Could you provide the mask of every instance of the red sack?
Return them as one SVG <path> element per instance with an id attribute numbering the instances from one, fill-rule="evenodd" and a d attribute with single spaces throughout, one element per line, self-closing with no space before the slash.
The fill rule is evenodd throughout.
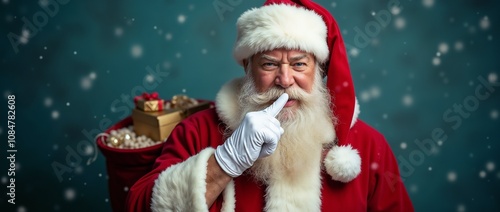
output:
<path id="1" fill-rule="evenodd" d="M 134 184 L 139 179 L 144 175 L 151 171 L 153 165 L 157 157 L 161 154 L 163 143 L 148 147 L 139 149 L 121 149 L 110 147 L 104 143 L 107 137 L 108 136 L 102 134 L 97 137 L 96 142 L 98 147 L 106 159 L 106 164 L 108 176 L 108 187 L 112 210 L 118 212 L 125 211 L 125 204 L 128 191 Z M 132 118 L 129 116 L 116 124 L 105 131 L 105 133 L 110 134 L 111 130 L 117 130 L 132 125 Z"/>

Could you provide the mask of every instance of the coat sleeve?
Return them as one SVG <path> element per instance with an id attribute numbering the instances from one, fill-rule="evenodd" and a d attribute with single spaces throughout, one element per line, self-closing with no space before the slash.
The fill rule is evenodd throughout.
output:
<path id="1" fill-rule="evenodd" d="M 378 169 L 372 176 L 375 183 L 371 190 L 368 201 L 368 211 L 399 211 L 410 212 L 414 211 L 413 206 L 400 176 L 398 164 L 389 145 L 382 135 L 377 145 L 378 152 L 380 153 L 378 160 Z"/>
<path id="2" fill-rule="evenodd" d="M 206 182 L 205 184 L 207 162 L 209 157 L 213 154 L 216 143 L 210 144 L 210 130 L 208 126 L 200 129 L 199 125 L 204 123 L 196 123 L 185 121 L 179 124 L 172 132 L 165 144 L 161 154 L 157 159 L 151 172 L 139 179 L 129 191 L 127 198 L 126 205 L 127 211 L 208 211 L 205 198 Z"/>

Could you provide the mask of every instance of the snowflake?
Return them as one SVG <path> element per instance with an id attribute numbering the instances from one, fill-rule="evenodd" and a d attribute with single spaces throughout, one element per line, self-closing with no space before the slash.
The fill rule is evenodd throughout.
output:
<path id="1" fill-rule="evenodd" d="M 479 24 L 481 29 L 486 30 L 490 27 L 490 22 L 488 17 L 486 16 L 481 19 Z"/>
<path id="2" fill-rule="evenodd" d="M 498 119 L 499 113 L 497 110 L 492 110 L 490 113 L 490 118 L 494 120 Z"/>
<path id="3" fill-rule="evenodd" d="M 405 142 L 401 142 L 400 147 L 402 149 L 406 149 L 407 147 L 407 143 Z"/>
<path id="4" fill-rule="evenodd" d="M 26 207 L 22 206 L 20 206 L 17 208 L 17 212 L 26 212 L 27 211 Z"/>
<path id="5" fill-rule="evenodd" d="M 406 20 L 405 19 L 401 17 L 397 17 L 395 20 L 394 24 L 395 24 L 396 29 L 402 30 L 401 29 L 405 28 L 406 24 Z"/>
<path id="6" fill-rule="evenodd" d="M 203 54 L 207 54 L 208 50 L 207 52 L 207 48 L 206 50 L 205 48 L 201 50 L 202 55 Z"/>
<path id="7" fill-rule="evenodd" d="M 423 5 L 428 8 L 430 8 L 434 6 L 435 1 L 433 0 L 422 0 Z"/>
<path id="8" fill-rule="evenodd" d="M 172 39 L 172 34 L 170 33 L 166 33 L 165 35 L 165 39 L 168 41 Z"/>
<path id="9" fill-rule="evenodd" d="M 401 8 L 397 6 L 393 6 L 391 9 L 391 13 L 394 15 L 398 15 L 401 11 Z"/>
<path id="10" fill-rule="evenodd" d="M 88 77 L 83 77 L 80 82 L 80 85 L 83 90 L 88 90 L 92 87 L 92 83 L 93 81 Z"/>
<path id="11" fill-rule="evenodd" d="M 114 32 L 115 36 L 120 37 L 123 35 L 123 28 L 119 27 L 115 27 Z"/>
<path id="12" fill-rule="evenodd" d="M 465 212 L 466 210 L 466 209 L 465 205 L 461 204 L 460 203 L 457 207 L 457 212 Z"/>
<path id="13" fill-rule="evenodd" d="M 495 167 L 495 166 L 494 162 L 491 161 L 486 163 L 486 167 L 487 171 L 494 171 Z"/>
<path id="14" fill-rule="evenodd" d="M 6 176 L 2 176 L 1 181 L 2 184 L 6 184 L 8 181 L 8 180 Z"/>
<path id="15" fill-rule="evenodd" d="M 440 53 L 445 54 L 448 52 L 449 48 L 448 44 L 443 42 L 442 44 L 441 42 L 438 46 L 438 49 Z"/>
<path id="16" fill-rule="evenodd" d="M 67 101 L 66 106 L 70 106 L 70 102 L 68 102 Z"/>
<path id="17" fill-rule="evenodd" d="M 434 57 L 432 60 L 432 64 L 435 66 L 439 66 L 441 63 L 441 59 L 438 57 Z"/>
<path id="18" fill-rule="evenodd" d="M 71 188 L 69 188 L 65 190 L 64 193 L 64 197 L 67 201 L 71 201 L 75 199 L 76 195 L 76 191 L 73 189 Z"/>
<path id="19" fill-rule="evenodd" d="M 463 50 L 464 49 L 464 45 L 463 42 L 459 41 L 455 42 L 454 46 L 455 50 L 459 52 Z"/>
<path id="20" fill-rule="evenodd" d="M 79 52 L 75 51 L 73 53 L 74 55 L 78 55 L 76 54 Z"/>
<path id="21" fill-rule="evenodd" d="M 150 74 L 147 74 L 145 78 L 145 80 L 149 83 L 155 82 L 154 81 L 154 76 Z"/>
<path id="22" fill-rule="evenodd" d="M 485 178 L 486 176 L 486 172 L 482 170 L 479 172 L 479 177 L 481 178 Z"/>
<path id="23" fill-rule="evenodd" d="M 53 110 L 55 111 L 52 111 L 51 115 L 52 119 L 58 119 L 60 115 L 60 114 L 57 110 Z"/>
<path id="24" fill-rule="evenodd" d="M 177 17 L 177 19 L 178 23 L 182 24 L 185 23 L 187 17 L 185 15 L 181 14 Z"/>
<path id="25" fill-rule="evenodd" d="M 455 182 L 457 179 L 457 174 L 455 172 L 451 171 L 452 172 L 448 172 L 447 177 L 448 182 Z"/>
<path id="26" fill-rule="evenodd" d="M 377 170 L 379 166 L 378 163 L 374 162 L 370 164 L 372 165 L 369 167 L 373 170 Z"/>
<path id="27" fill-rule="evenodd" d="M 95 80 L 97 76 L 95 72 L 91 72 L 89 75 L 89 77 L 91 80 Z"/>
<path id="28" fill-rule="evenodd" d="M 44 106 L 48 107 L 52 106 L 53 102 L 53 101 L 50 97 L 46 97 L 44 100 Z"/>
<path id="29" fill-rule="evenodd" d="M 496 83 L 496 82 L 498 78 L 497 74 L 493 72 L 489 74 L 488 77 L 488 81 L 491 83 Z"/>
<path id="30" fill-rule="evenodd" d="M 141 57 L 143 53 L 143 49 L 141 45 L 136 44 L 131 47 L 131 54 L 133 58 L 139 58 Z"/>
<path id="31" fill-rule="evenodd" d="M 403 104 L 406 106 L 411 106 L 413 103 L 413 97 L 411 95 L 407 94 L 408 95 L 404 95 L 402 99 Z"/>

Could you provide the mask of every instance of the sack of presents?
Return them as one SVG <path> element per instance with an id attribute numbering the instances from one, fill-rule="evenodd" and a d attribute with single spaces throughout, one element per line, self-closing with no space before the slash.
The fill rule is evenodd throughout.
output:
<path id="1" fill-rule="evenodd" d="M 199 111 L 213 107 L 213 103 L 208 101 L 200 101 L 189 97 L 185 95 L 176 95 L 169 101 L 159 98 L 159 94 L 155 92 L 150 94 L 146 93 L 140 96 L 134 97 L 135 107 L 132 112 L 132 115 L 120 121 L 108 129 L 103 133 L 99 134 L 96 141 L 98 147 L 106 159 L 106 163 L 108 178 L 108 185 L 111 204 L 113 211 L 124 211 L 125 203 L 128 191 L 132 187 L 135 182 L 150 171 L 156 159 L 160 154 L 162 149 L 163 143 L 177 124 L 189 116 Z"/>

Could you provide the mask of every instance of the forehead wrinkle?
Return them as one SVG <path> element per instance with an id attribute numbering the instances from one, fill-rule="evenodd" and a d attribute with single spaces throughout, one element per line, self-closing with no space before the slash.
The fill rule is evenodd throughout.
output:
<path id="1" fill-rule="evenodd" d="M 291 62 L 300 60 L 304 58 L 309 59 L 307 56 L 309 55 L 305 54 L 300 54 L 302 55 L 298 55 L 296 56 L 290 57 L 289 61 L 291 61 Z"/>

